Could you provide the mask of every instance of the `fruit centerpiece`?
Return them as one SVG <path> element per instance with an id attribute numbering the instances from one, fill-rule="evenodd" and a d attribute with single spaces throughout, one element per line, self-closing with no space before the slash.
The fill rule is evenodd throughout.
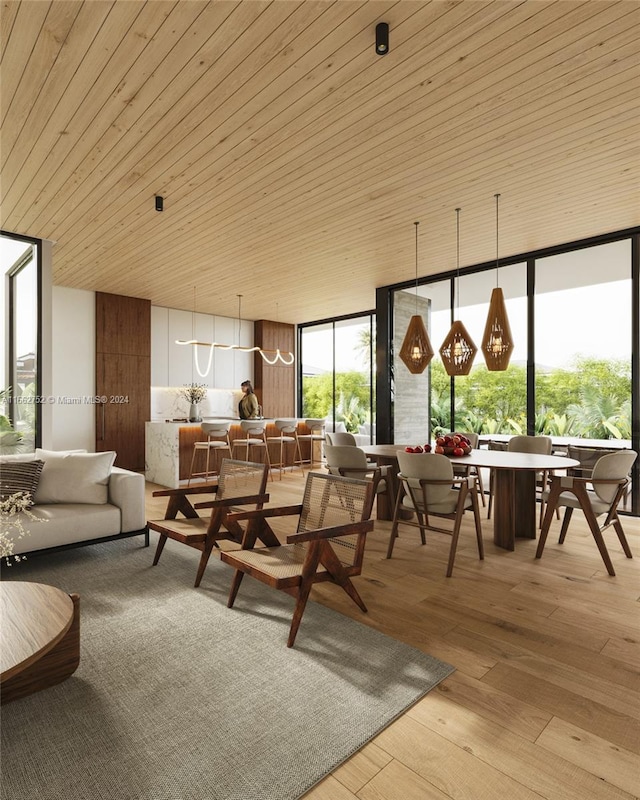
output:
<path id="1" fill-rule="evenodd" d="M 435 444 L 434 452 L 447 455 L 458 457 L 466 455 L 470 453 L 472 448 L 468 438 L 461 434 L 454 434 L 442 436 L 437 438 Z"/>
<path id="2" fill-rule="evenodd" d="M 405 451 L 409 453 L 425 453 L 434 452 L 451 456 L 460 457 L 468 454 L 472 451 L 472 447 L 467 437 L 461 434 L 440 436 L 436 439 L 434 448 L 429 444 L 410 446 L 405 447 Z"/>

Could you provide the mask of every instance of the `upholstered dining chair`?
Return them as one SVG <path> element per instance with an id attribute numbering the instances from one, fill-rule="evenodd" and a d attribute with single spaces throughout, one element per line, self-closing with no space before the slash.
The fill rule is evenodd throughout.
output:
<path id="1" fill-rule="evenodd" d="M 340 432 L 326 432 L 326 439 L 328 444 L 336 446 L 349 446 L 356 447 L 357 445 L 355 437 L 351 432 L 338 431 Z"/>
<path id="2" fill-rule="evenodd" d="M 479 497 L 484 508 L 487 505 L 484 493 L 484 488 L 482 474 L 479 468 L 466 466 L 463 462 L 458 463 L 454 463 L 454 477 L 471 475 L 475 476 Z M 462 434 L 469 440 L 471 448 L 477 449 L 479 445 L 479 434 L 472 432 L 461 432 L 457 431 L 451 434 L 452 436 Z"/>
<path id="3" fill-rule="evenodd" d="M 297 419 L 276 419 L 274 423 L 279 433 L 277 436 L 268 436 L 266 440 L 268 444 L 275 444 L 279 445 L 279 459 L 278 463 L 272 463 L 272 467 L 277 465 L 279 472 L 279 476 L 282 480 L 282 473 L 285 465 L 284 460 L 285 446 L 289 444 L 293 444 L 294 448 L 292 468 L 297 467 L 304 473 L 302 456 L 297 433 Z"/>
<path id="4" fill-rule="evenodd" d="M 552 452 L 552 437 L 541 436 L 515 435 L 511 437 L 507 443 L 489 443 L 490 449 L 505 449 L 510 452 L 517 452 L 550 455 Z M 542 471 L 536 474 L 536 482 L 540 487 L 540 492 L 538 495 L 541 504 L 540 517 L 540 525 L 541 527 L 544 514 L 545 501 L 543 495 L 548 483 L 548 471 Z M 490 481 L 489 502 L 487 512 L 487 518 L 490 519 L 491 515 L 493 500 L 493 474 L 490 474 Z"/>
<path id="5" fill-rule="evenodd" d="M 168 497 L 168 502 L 164 520 L 149 520 L 147 526 L 160 534 L 152 566 L 157 566 L 168 537 L 198 550 L 201 554 L 194 586 L 199 586 L 213 548 L 219 540 L 226 539 L 241 544 L 244 529 L 228 515 L 249 505 L 259 509 L 269 500 L 269 495 L 265 493 L 268 471 L 267 464 L 222 459 L 217 482 L 190 487 L 153 491 L 153 497 Z M 192 504 L 188 496 L 215 494 L 215 500 Z M 267 532 L 266 538 L 262 540 L 266 546 L 278 540 Z M 200 517 L 196 509 L 211 510 L 208 518 Z M 184 518 L 178 520 L 179 512 Z"/>
<path id="6" fill-rule="evenodd" d="M 400 523 L 420 529 L 421 543 L 426 545 L 426 531 L 430 530 L 450 534 L 451 540 L 446 576 L 450 577 L 453 569 L 463 515 L 468 509 L 473 512 L 479 560 L 484 559 L 484 552 L 476 481 L 475 476 L 454 477 L 452 461 L 444 455 L 431 453 L 414 454 L 398 451 L 399 478 L 402 485 L 396 499 L 394 516 L 386 558 L 391 558 Z M 452 530 L 433 526 L 430 517 L 450 519 L 454 521 Z M 401 509 L 414 511 L 417 521 L 401 518 Z"/>
<path id="7" fill-rule="evenodd" d="M 317 583 L 329 581 L 340 586 L 363 611 L 368 611 L 351 579 L 361 573 L 367 532 L 374 528 L 370 517 L 374 494 L 374 483 L 311 471 L 307 476 L 303 499 L 300 505 L 234 514 L 235 521 L 248 520 L 241 550 L 222 552 L 221 559 L 236 570 L 229 595 L 228 606 L 233 607 L 243 577 L 246 573 L 272 588 L 291 594 L 296 601 L 287 643 L 288 648 L 293 646 L 312 586 Z M 268 521 L 274 517 L 298 516 L 297 533 L 287 536 L 286 543 L 264 548 L 254 548 L 256 538 L 266 539 L 272 531 Z"/>
<path id="8" fill-rule="evenodd" d="M 194 445 L 188 482 L 189 486 L 193 477 L 203 477 L 205 481 L 209 479 L 210 474 L 217 472 L 219 457 L 225 450 L 231 458 L 231 446 L 229 438 L 229 432 L 232 422 L 228 421 L 219 420 L 207 423 L 203 422 L 201 425 L 201 430 L 207 437 L 205 441 L 196 441 Z M 206 461 L 205 472 L 194 473 L 194 465 L 198 452 L 206 452 Z M 209 469 L 210 463 L 210 458 L 213 453 L 214 459 L 214 466 L 212 470 Z"/>
<path id="9" fill-rule="evenodd" d="M 550 489 L 546 492 L 547 506 L 535 558 L 541 558 L 549 531 L 554 510 L 561 506 L 566 507 L 559 536 L 559 543 L 563 545 L 574 508 L 581 508 L 609 575 L 615 576 L 615 571 L 602 534 L 608 527 L 613 526 L 627 559 L 633 557 L 617 512 L 619 504 L 630 481 L 629 473 L 638 453 L 632 450 L 621 450 L 600 457 L 594 466 L 590 477 L 561 476 L 553 475 L 550 480 Z M 605 515 L 604 523 L 600 525 L 597 519 Z"/>
<path id="10" fill-rule="evenodd" d="M 262 419 L 241 420 L 240 425 L 245 437 L 236 438 L 232 440 L 232 454 L 237 457 L 237 448 L 244 448 L 244 456 L 246 461 L 249 461 L 251 450 L 257 448 L 263 451 L 265 463 L 268 465 L 269 475 L 272 480 L 270 456 L 267 442 L 266 431 L 267 422 Z"/>
<path id="11" fill-rule="evenodd" d="M 566 474 L 578 477 L 587 478 L 591 476 L 595 465 L 599 459 L 604 455 L 620 452 L 619 448 L 613 449 L 589 447 L 580 445 L 568 444 L 566 455 L 579 461 L 579 466 L 568 469 Z M 630 493 L 630 483 L 626 488 L 623 497 L 622 503 L 625 510 L 627 506 Z"/>
<path id="12" fill-rule="evenodd" d="M 368 461 L 364 452 L 356 446 L 344 445 L 334 445 L 326 444 L 325 449 L 325 458 L 327 469 L 331 474 L 360 479 L 374 481 L 376 494 L 380 494 L 388 491 L 388 484 L 386 478 L 389 467 L 385 466 L 380 467 L 373 462 Z M 393 505 L 395 498 L 390 498 L 389 502 Z M 335 437 L 340 434 L 331 434 Z"/>

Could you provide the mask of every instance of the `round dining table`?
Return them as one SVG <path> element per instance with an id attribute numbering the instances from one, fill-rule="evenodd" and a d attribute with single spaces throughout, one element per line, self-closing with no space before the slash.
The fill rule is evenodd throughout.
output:
<path id="1" fill-rule="evenodd" d="M 536 474 L 542 471 L 563 471 L 569 468 L 579 466 L 579 461 L 568 457 L 506 451 L 475 449 L 467 455 L 460 457 L 451 457 L 451 461 L 463 465 L 494 470 L 494 498 L 493 507 L 494 543 L 503 549 L 514 550 L 516 538 L 536 539 L 537 526 L 536 503 Z M 380 465 L 395 466 L 395 475 L 398 469 L 397 452 L 405 450 L 405 445 L 393 444 L 379 444 L 360 447 L 367 456 Z M 394 511 L 388 504 L 387 508 L 378 506 L 378 519 L 391 519 Z M 397 479 L 393 479 L 394 470 L 392 468 L 390 496 L 394 497 L 399 488 Z"/>

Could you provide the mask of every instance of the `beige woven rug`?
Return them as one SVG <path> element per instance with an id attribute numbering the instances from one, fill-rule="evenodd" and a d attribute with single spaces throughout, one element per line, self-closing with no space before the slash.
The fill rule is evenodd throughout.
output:
<path id="1" fill-rule="evenodd" d="M 3 571 L 3 578 L 48 583 L 81 595 L 81 665 L 65 683 L 2 707 L 2 797 L 20 800 L 295 800 L 454 670 L 450 666 L 316 603 L 308 604 L 294 649 L 285 647 L 293 600 L 246 577 L 233 610 L 225 608 L 232 570 L 212 558 L 200 589 L 192 588 L 199 553 L 169 543 L 158 566 L 151 568 L 153 548 L 142 548 L 137 540 L 123 540 L 31 559 Z"/>

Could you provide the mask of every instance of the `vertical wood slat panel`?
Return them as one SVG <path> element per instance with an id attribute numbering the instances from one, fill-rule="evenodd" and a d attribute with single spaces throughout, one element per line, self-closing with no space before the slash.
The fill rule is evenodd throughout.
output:
<path id="1" fill-rule="evenodd" d="M 96 414 L 96 451 L 116 450 L 116 465 L 128 469 L 143 470 L 145 462 L 145 424 L 150 414 L 151 363 L 151 303 L 147 300 L 98 292 L 96 296 L 96 394 L 106 397 L 106 402 L 100 404 Z"/>
<path id="2" fill-rule="evenodd" d="M 279 361 L 273 365 L 267 364 L 258 352 L 254 357 L 254 386 L 265 417 L 276 418 L 295 416 L 295 364 L 285 365 Z M 295 352 L 295 330 L 293 325 L 265 320 L 259 320 L 254 323 L 254 343 L 261 348 L 274 351 L 278 348 L 283 352 Z M 271 359 L 273 354 L 268 354 Z"/>

